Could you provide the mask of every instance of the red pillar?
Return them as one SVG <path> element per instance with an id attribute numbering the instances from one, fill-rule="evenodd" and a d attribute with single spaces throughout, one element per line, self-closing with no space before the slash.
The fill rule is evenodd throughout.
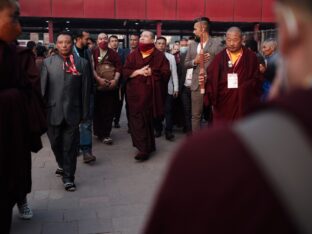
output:
<path id="1" fill-rule="evenodd" d="M 49 43 L 53 43 L 54 41 L 53 25 L 53 24 L 52 20 L 51 22 L 50 20 L 48 23 L 49 38 Z"/>
<path id="2" fill-rule="evenodd" d="M 162 22 L 157 22 L 157 28 L 156 29 L 157 33 L 157 37 L 160 37 L 162 34 L 161 30 L 162 31 L 161 27 L 162 29 Z"/>

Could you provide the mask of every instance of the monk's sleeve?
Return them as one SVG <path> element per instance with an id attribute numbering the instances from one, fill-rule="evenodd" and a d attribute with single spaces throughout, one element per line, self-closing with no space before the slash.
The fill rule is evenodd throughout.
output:
<path id="1" fill-rule="evenodd" d="M 31 55 L 29 50 L 29 53 L 25 53 L 24 60 L 23 58 L 24 62 L 22 61 L 24 67 L 23 70 L 25 71 L 27 79 L 31 84 L 33 89 L 37 91 L 38 93 L 40 90 L 40 74 L 35 61 L 35 60 L 32 53 Z"/>
<path id="2" fill-rule="evenodd" d="M 207 69 L 207 78 L 205 86 L 205 90 L 204 103 L 205 106 L 214 105 L 216 104 L 217 96 L 217 89 L 219 77 L 221 74 L 220 75 L 219 63 L 222 62 L 220 58 L 221 57 L 217 55 Z"/>
<path id="3" fill-rule="evenodd" d="M 116 73 L 117 72 L 121 74 L 122 74 L 122 62 L 118 54 L 115 52 L 114 55 L 114 64 L 116 69 Z"/>
<path id="4" fill-rule="evenodd" d="M 45 97 L 47 87 L 48 79 L 48 72 L 46 63 L 46 59 L 45 61 L 44 59 L 41 71 L 40 79 L 41 87 L 41 92 L 43 97 Z"/>
<path id="5" fill-rule="evenodd" d="M 136 70 L 135 67 L 134 62 L 134 58 L 131 54 L 127 57 L 123 70 L 123 78 L 127 81 L 130 77 L 132 73 Z M 135 53 L 134 51 L 133 53 Z"/>
<path id="6" fill-rule="evenodd" d="M 162 63 L 160 71 L 161 74 L 160 74 L 162 78 L 165 81 L 166 85 L 169 81 L 171 74 L 170 68 L 170 64 L 168 60 L 167 60 L 165 56 L 163 56 Z"/>

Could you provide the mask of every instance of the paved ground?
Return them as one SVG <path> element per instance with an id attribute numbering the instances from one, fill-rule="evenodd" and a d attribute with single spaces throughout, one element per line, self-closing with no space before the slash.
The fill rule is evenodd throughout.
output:
<path id="1" fill-rule="evenodd" d="M 114 145 L 108 146 L 100 143 L 94 138 L 94 153 L 97 157 L 96 163 L 92 165 L 82 164 L 82 157 L 79 157 L 77 166 L 76 179 L 77 191 L 73 193 L 65 191 L 60 179 L 54 175 L 56 167 L 55 159 L 46 136 L 43 137 L 44 147 L 39 153 L 33 156 L 33 185 L 32 193 L 27 197 L 35 215 L 30 222 L 18 219 L 16 207 L 14 211 L 12 234 L 100 234 L 104 233 L 119 234 L 139 234 L 150 208 L 154 194 L 158 187 L 162 176 L 175 149 L 184 136 L 178 129 L 176 133 L 176 139 L 174 143 L 166 141 L 164 137 L 156 140 L 158 150 L 148 162 L 138 163 L 132 158 L 137 151 L 132 146 L 130 135 L 126 131 L 124 120 L 121 129 L 113 129 L 112 137 L 115 141 Z"/>

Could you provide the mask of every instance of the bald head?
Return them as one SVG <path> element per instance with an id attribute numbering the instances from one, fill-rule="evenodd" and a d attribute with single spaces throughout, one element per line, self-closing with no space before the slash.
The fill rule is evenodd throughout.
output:
<path id="1" fill-rule="evenodd" d="M 107 41 L 108 43 L 108 35 L 104 33 L 100 33 L 98 36 L 97 40 L 97 44 L 99 44 L 103 41 Z"/>
<path id="2" fill-rule="evenodd" d="M 155 34 L 153 32 L 149 31 L 143 31 L 141 34 L 139 41 L 141 43 L 145 44 L 149 44 L 154 43 L 155 38 Z"/>
<path id="3" fill-rule="evenodd" d="M 240 51 L 242 47 L 242 31 L 237 27 L 232 27 L 228 29 L 226 33 L 226 46 L 229 51 L 233 53 Z"/>
<path id="4" fill-rule="evenodd" d="M 229 34 L 236 34 L 242 38 L 242 32 L 240 28 L 236 27 L 232 27 L 228 29 L 226 33 L 226 35 Z"/>

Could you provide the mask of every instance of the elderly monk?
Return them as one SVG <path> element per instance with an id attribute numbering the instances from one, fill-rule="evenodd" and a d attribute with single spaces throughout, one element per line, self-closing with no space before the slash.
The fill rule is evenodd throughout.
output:
<path id="1" fill-rule="evenodd" d="M 211 104 L 213 105 L 213 109 L 214 121 L 218 123 L 223 122 L 231 122 L 244 116 L 253 105 L 260 101 L 261 89 L 261 77 L 259 71 L 259 64 L 255 53 L 242 46 L 242 33 L 240 29 L 236 27 L 231 27 L 226 34 L 226 48 L 217 55 L 207 70 L 207 77 L 205 103 L 206 105 Z"/>
<path id="2" fill-rule="evenodd" d="M 165 95 L 168 83 L 171 73 L 169 63 L 164 54 L 156 49 L 155 48 L 154 43 L 155 35 L 149 31 L 144 31 L 141 35 L 138 49 L 129 54 L 124 67 L 123 74 L 126 81 L 126 86 L 127 100 L 129 108 L 129 123 L 133 144 L 139 151 L 135 157 L 136 160 L 143 161 L 149 158 L 149 154 L 155 150 L 155 139 L 153 129 L 153 116 L 155 119 L 164 115 L 164 107 Z"/>
<path id="3" fill-rule="evenodd" d="M 0 199 L 0 207 L 2 212 L 1 219 L 1 233 L 6 234 L 10 232 L 13 205 L 23 200 L 26 208 L 28 206 L 25 202 L 26 194 L 31 191 L 31 151 L 35 152 L 39 151 L 42 147 L 40 136 L 45 130 L 46 126 L 42 101 L 39 90 L 39 75 L 32 52 L 28 49 L 17 47 L 14 41 L 21 32 L 21 27 L 18 20 L 19 14 L 19 6 L 16 0 L 1 0 L 0 3 L 0 184 L 1 188 Z"/>
<path id="4" fill-rule="evenodd" d="M 310 58 L 312 53 L 312 0 L 277 0 L 276 9 L 277 21 L 279 28 L 279 42 L 281 57 L 289 65 L 283 69 L 282 86 L 285 96 L 277 98 L 264 109 L 260 110 L 250 117 L 238 122 L 233 126 L 222 128 L 209 129 L 190 139 L 178 150 L 157 199 L 156 204 L 144 233 L 149 234 L 224 233 L 244 234 L 257 233 L 273 234 L 280 233 L 287 234 L 312 233 L 311 176 L 312 156 L 312 109 L 308 108 L 312 100 L 312 62 Z"/>
<path id="5" fill-rule="evenodd" d="M 116 95 L 116 91 L 121 74 L 122 70 L 122 63 L 120 58 L 117 52 L 112 49 L 108 47 L 108 36 L 104 33 L 99 33 L 97 40 L 98 47 L 93 50 L 93 71 L 94 75 L 97 85 L 97 90 L 95 94 L 94 115 L 94 133 L 102 143 L 109 145 L 113 144 L 113 139 L 111 138 L 112 124 L 117 103 Z M 109 66 L 114 68 L 114 72 L 111 73 L 111 77 L 100 77 L 96 71 L 98 67 L 106 67 Z"/>

